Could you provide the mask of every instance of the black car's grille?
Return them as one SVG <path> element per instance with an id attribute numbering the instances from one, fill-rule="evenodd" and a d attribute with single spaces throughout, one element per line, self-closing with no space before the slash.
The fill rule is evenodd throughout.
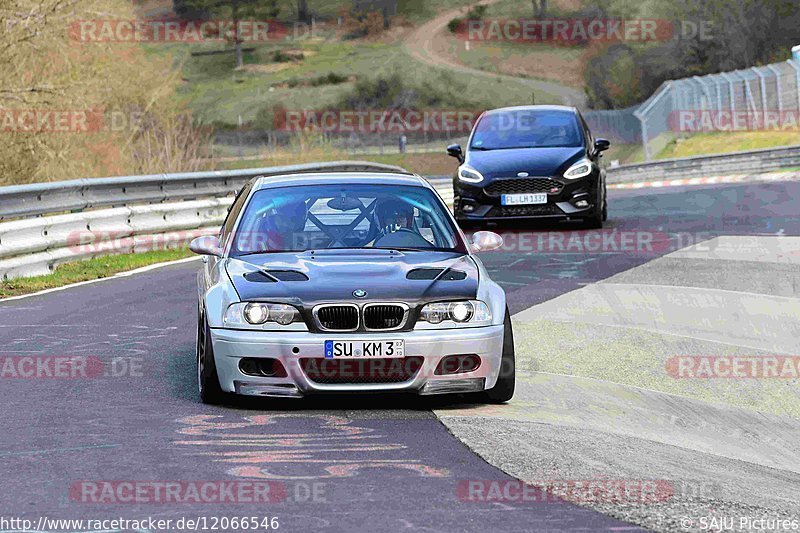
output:
<path id="1" fill-rule="evenodd" d="M 413 356 L 402 358 L 388 359 L 384 358 L 370 359 L 338 359 L 304 358 L 299 359 L 302 370 L 311 381 L 323 384 L 352 384 L 375 383 L 400 383 L 410 380 L 417 374 L 423 363 L 423 357 Z"/>
<path id="2" fill-rule="evenodd" d="M 354 330 L 358 328 L 359 320 L 359 312 L 357 307 L 345 305 L 330 305 L 319 308 L 316 313 L 317 319 L 321 327 L 327 330 L 342 331 Z"/>
<path id="3" fill-rule="evenodd" d="M 402 306 L 394 304 L 378 304 L 365 307 L 363 311 L 363 316 L 364 324 L 367 329 L 376 330 L 395 329 L 402 325 L 405 315 L 405 310 Z"/>
<path id="4" fill-rule="evenodd" d="M 554 194 L 561 192 L 563 185 L 556 181 L 546 178 L 511 178 L 509 179 L 497 179 L 484 188 L 484 192 L 490 196 L 499 196 L 503 194 L 545 193 Z"/>
<path id="5" fill-rule="evenodd" d="M 560 215 L 564 213 L 556 206 L 551 204 L 542 204 L 540 205 L 506 206 L 498 206 L 494 207 L 487 213 L 486 217 L 517 217 L 530 216 L 553 215 Z"/>

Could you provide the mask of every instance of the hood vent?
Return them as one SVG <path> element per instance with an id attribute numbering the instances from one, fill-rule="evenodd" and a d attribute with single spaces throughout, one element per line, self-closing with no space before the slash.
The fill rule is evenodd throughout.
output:
<path id="1" fill-rule="evenodd" d="M 266 282 L 271 283 L 281 281 L 287 282 L 292 281 L 309 281 L 309 278 L 303 273 L 297 271 L 283 270 L 284 271 L 277 270 L 275 271 L 264 271 L 248 272 L 243 276 L 247 281 L 254 282 Z"/>
<path id="2" fill-rule="evenodd" d="M 466 279 L 467 275 L 465 272 L 456 270 L 447 269 L 446 273 L 444 268 L 417 268 L 408 272 L 406 278 L 410 280 L 426 280 L 431 281 L 438 278 L 442 280 L 451 281 L 458 281 Z"/>
<path id="3" fill-rule="evenodd" d="M 268 274 L 281 281 L 309 281 L 308 276 L 301 272 L 289 270 L 276 270 L 272 271 L 268 271 Z"/>

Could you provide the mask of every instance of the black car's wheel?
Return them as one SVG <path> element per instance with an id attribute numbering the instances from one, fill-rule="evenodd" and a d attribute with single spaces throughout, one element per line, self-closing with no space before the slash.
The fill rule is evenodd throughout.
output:
<path id="1" fill-rule="evenodd" d="M 510 315 L 506 308 L 504 323 L 504 330 L 503 349 L 500 372 L 498 379 L 494 387 L 482 393 L 483 400 L 489 403 L 501 403 L 509 401 L 513 397 L 515 389 L 515 354 L 513 334 Z"/>
<path id="2" fill-rule="evenodd" d="M 605 183 L 603 189 L 604 193 L 603 198 L 602 218 L 603 222 L 608 220 L 608 212 L 607 191 Z"/>
<path id="3" fill-rule="evenodd" d="M 601 229 L 605 220 L 607 220 L 607 202 L 605 196 L 603 196 L 602 204 L 601 204 L 599 191 L 598 190 L 597 206 L 594 213 L 591 216 L 584 219 L 584 227 L 587 229 Z"/>
<path id="4" fill-rule="evenodd" d="M 198 322 L 196 348 L 197 377 L 199 394 L 202 402 L 208 404 L 219 404 L 224 400 L 225 395 L 220 386 L 214 359 L 213 346 L 211 340 L 209 328 L 203 314 L 200 314 Z"/>

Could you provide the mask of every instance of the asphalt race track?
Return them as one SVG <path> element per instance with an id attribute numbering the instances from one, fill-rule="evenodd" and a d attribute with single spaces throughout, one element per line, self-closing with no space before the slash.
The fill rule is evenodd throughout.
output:
<path id="1" fill-rule="evenodd" d="M 87 356 L 101 360 L 108 374 L 88 379 L 0 379 L 3 416 L 0 459 L 5 485 L 0 501 L 4 514 L 30 518 L 117 518 L 278 517 L 281 531 L 631 531 L 639 528 L 586 509 L 560 502 L 490 503 L 463 501 L 459 487 L 469 480 L 512 480 L 453 437 L 430 410 L 459 401 L 408 397 L 323 398 L 282 402 L 239 401 L 227 407 L 206 407 L 197 400 L 194 369 L 195 279 L 198 261 L 0 304 L 0 342 L 3 356 Z M 597 249 L 581 250 L 567 245 L 570 235 L 564 227 L 502 228 L 508 246 L 483 258 L 494 279 L 506 288 L 512 314 L 717 235 L 800 235 L 793 198 L 800 197 L 800 182 L 779 182 L 744 185 L 609 191 L 611 220 L 602 234 L 629 234 L 645 241 L 643 248 L 612 236 Z M 262 503 L 131 503 L 91 500 L 84 488 L 117 483 L 268 480 L 277 501 Z"/>

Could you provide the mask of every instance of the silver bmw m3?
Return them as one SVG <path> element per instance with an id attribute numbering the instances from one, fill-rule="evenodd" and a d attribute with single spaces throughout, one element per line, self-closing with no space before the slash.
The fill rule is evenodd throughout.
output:
<path id="1" fill-rule="evenodd" d="M 205 403 L 221 403 L 228 393 L 274 397 L 300 397 L 311 394 L 408 392 L 420 394 L 470 393 L 486 402 L 506 402 L 513 396 L 515 379 L 513 335 L 504 291 L 488 275 L 476 253 L 501 247 L 502 237 L 492 232 L 477 232 L 469 243 L 441 198 L 427 181 L 415 174 L 350 172 L 346 173 L 299 174 L 253 179 L 238 193 L 218 236 L 200 237 L 190 244 L 193 251 L 204 256 L 204 265 L 198 276 L 197 377 L 200 396 Z"/>

